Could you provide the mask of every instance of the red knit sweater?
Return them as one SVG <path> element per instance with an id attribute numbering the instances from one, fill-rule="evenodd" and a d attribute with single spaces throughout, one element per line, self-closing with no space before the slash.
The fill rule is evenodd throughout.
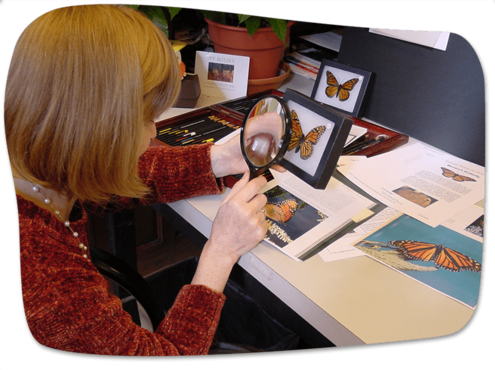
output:
<path id="1" fill-rule="evenodd" d="M 90 261 L 83 258 L 78 246 L 78 242 L 54 215 L 17 195 L 20 230 L 22 287 L 26 318 L 32 334 L 37 341 L 46 346 L 67 351 L 97 354 L 128 355 L 187 355 L 206 354 L 211 344 L 225 299 L 224 295 L 201 285 L 186 285 L 179 294 L 173 306 L 154 334 L 134 324 L 129 316 L 123 309 L 119 299 L 108 293 L 107 283 Z M 217 181 L 212 173 L 209 150 L 210 145 L 183 148 L 151 147 L 140 159 L 139 174 L 152 190 L 152 195 L 143 203 L 160 202 L 170 202 L 194 196 L 219 193 L 223 191 L 223 184 Z M 87 245 L 86 226 L 88 215 L 84 210 L 82 217 L 70 225 L 79 232 L 81 241 Z M 123 201 L 124 206 L 132 204 L 131 200 Z"/>

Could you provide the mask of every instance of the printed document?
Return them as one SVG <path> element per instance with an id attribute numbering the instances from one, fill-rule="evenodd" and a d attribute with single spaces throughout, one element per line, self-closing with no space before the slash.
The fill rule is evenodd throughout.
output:
<path id="1" fill-rule="evenodd" d="M 484 199 L 485 168 L 481 166 L 474 164 L 422 143 L 415 143 L 372 158 L 349 156 L 340 156 L 337 170 L 363 190 L 382 203 L 422 222 L 430 226 L 435 227 Z"/>

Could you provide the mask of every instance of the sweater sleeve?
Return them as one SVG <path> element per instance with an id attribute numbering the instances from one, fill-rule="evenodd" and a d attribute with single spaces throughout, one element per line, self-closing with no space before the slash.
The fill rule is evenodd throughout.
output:
<path id="1" fill-rule="evenodd" d="M 220 313 L 225 301 L 225 296 L 202 285 L 187 285 L 183 287 L 170 310 L 154 334 L 134 324 L 128 313 L 123 310 L 121 302 L 117 297 L 108 293 L 106 281 L 90 263 L 77 254 L 66 255 L 55 248 L 54 252 L 40 254 L 33 250 L 25 249 L 21 255 L 23 294 L 26 318 L 33 337 L 40 343 L 49 347 L 66 351 L 95 354 L 135 356 L 194 355 L 207 354 L 219 321 Z M 62 258 L 66 261 L 63 266 L 57 262 Z"/>
<path id="2" fill-rule="evenodd" d="M 217 179 L 213 173 L 210 155 L 210 151 L 212 144 L 203 144 L 184 147 L 179 147 L 159 146 L 151 147 L 141 156 L 138 169 L 139 175 L 150 189 L 151 193 L 143 202 L 149 204 L 155 202 L 165 203 L 198 196 L 217 194 L 222 193 L 225 189 L 222 179 Z"/>
<path id="3" fill-rule="evenodd" d="M 148 205 L 156 203 L 168 203 L 198 196 L 221 194 L 226 190 L 223 178 L 216 178 L 212 170 L 210 151 L 212 143 L 194 145 L 183 147 L 174 147 L 162 145 L 149 147 L 147 151 L 140 157 L 138 167 L 138 174 L 150 191 L 144 199 L 134 199 L 117 196 L 113 196 L 110 202 L 103 206 L 95 203 L 85 202 L 86 209 L 92 213 L 100 214 L 107 212 L 116 212 L 125 208 L 132 208 L 138 205 Z"/>

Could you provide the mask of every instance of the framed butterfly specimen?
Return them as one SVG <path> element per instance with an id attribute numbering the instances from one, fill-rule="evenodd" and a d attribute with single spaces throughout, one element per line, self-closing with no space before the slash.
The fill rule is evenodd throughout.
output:
<path id="1" fill-rule="evenodd" d="M 353 78 L 341 84 L 340 85 L 333 73 L 329 69 L 326 72 L 327 83 L 328 85 L 325 90 L 325 93 L 329 98 L 336 97 L 341 101 L 345 101 L 349 99 L 351 90 L 356 86 L 360 80 L 359 78 Z"/>
<path id="2" fill-rule="evenodd" d="M 295 153 L 300 152 L 301 159 L 305 160 L 309 159 L 312 155 L 314 151 L 314 147 L 318 142 L 320 138 L 325 131 L 327 126 L 319 126 L 315 127 L 306 135 L 303 134 L 302 128 L 296 111 L 292 109 L 291 113 L 292 123 L 292 133 L 288 149 L 289 151 L 295 149 Z"/>
<path id="3" fill-rule="evenodd" d="M 280 164 L 308 184 L 318 189 L 322 189 L 326 187 L 334 171 L 344 145 L 353 123 L 351 119 L 339 113 L 307 96 L 287 88 L 283 98 L 290 111 L 292 132 L 287 150 Z"/>
<path id="4" fill-rule="evenodd" d="M 332 107 L 351 116 L 359 118 L 362 117 L 370 91 L 370 87 L 374 74 L 371 72 L 333 61 L 324 59 L 321 64 L 311 97 L 317 101 Z"/>

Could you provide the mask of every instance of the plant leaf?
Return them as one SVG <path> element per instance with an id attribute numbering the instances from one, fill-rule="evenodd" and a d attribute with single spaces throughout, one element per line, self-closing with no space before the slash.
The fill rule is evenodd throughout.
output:
<path id="1" fill-rule="evenodd" d="M 249 15 L 238 14 L 238 19 L 239 25 L 240 25 L 246 21 L 248 19 L 252 17 Z"/>
<path id="2" fill-rule="evenodd" d="M 261 23 L 261 18 L 259 17 L 251 16 L 245 20 L 245 24 L 248 32 L 251 37 L 259 28 Z"/>
<path id="3" fill-rule="evenodd" d="M 287 30 L 287 22 L 288 21 L 279 19 L 267 18 L 267 19 L 278 38 L 283 42 L 281 43 L 285 43 L 285 41 Z"/>
<path id="4" fill-rule="evenodd" d="M 179 12 L 180 12 L 181 8 L 175 7 L 168 7 L 168 9 L 172 20 Z"/>

